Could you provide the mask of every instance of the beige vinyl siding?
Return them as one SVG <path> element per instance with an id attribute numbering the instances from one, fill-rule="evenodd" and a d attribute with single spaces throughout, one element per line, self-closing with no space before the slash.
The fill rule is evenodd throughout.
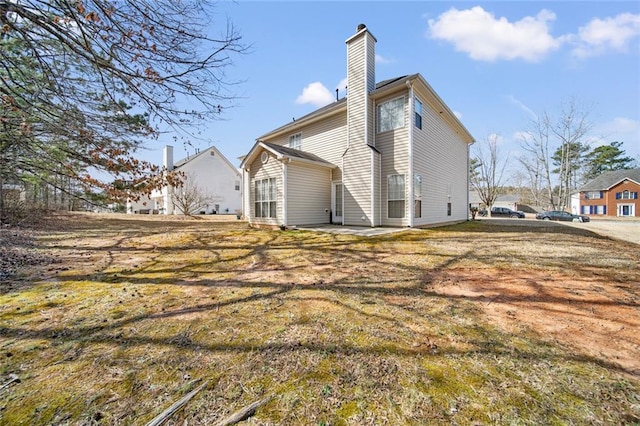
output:
<path id="1" fill-rule="evenodd" d="M 301 150 L 307 152 L 314 154 L 326 161 L 338 167 L 341 165 L 341 159 L 343 154 L 346 149 L 347 141 L 346 113 L 342 110 L 341 112 L 319 122 L 297 128 L 289 134 L 277 138 L 266 140 L 268 142 L 284 146 L 288 145 L 289 136 L 299 132 L 302 135 Z M 333 180 L 338 180 L 342 179 L 341 170 L 337 168 L 333 170 Z"/>
<path id="2" fill-rule="evenodd" d="M 368 145 L 360 144 L 349 148 L 344 159 L 344 172 L 342 181 L 344 186 L 344 205 L 343 216 L 345 225 L 358 225 L 371 226 L 371 207 L 372 185 L 371 170 L 373 151 Z"/>
<path id="3" fill-rule="evenodd" d="M 376 148 L 380 151 L 382 160 L 380 181 L 381 185 L 380 193 L 381 197 L 381 217 L 383 226 L 409 226 L 409 215 L 412 211 L 411 208 L 412 204 L 409 199 L 409 133 L 410 129 L 408 115 L 408 105 L 407 101 L 408 97 L 406 93 L 398 93 L 383 99 L 376 101 L 377 105 L 404 95 L 404 106 L 405 124 L 403 128 L 393 130 L 376 134 Z M 387 176 L 397 174 L 405 175 L 405 218 L 388 218 L 388 199 Z"/>
<path id="4" fill-rule="evenodd" d="M 367 88 L 368 79 L 374 76 L 371 63 L 365 64 L 373 46 L 373 41 L 368 34 L 349 41 L 347 55 L 347 76 L 349 84 L 347 102 L 347 127 L 348 147 L 343 160 L 344 167 L 342 179 L 344 191 L 344 199 L 343 221 L 345 225 L 359 225 L 372 226 L 372 158 L 373 154 L 372 150 L 367 144 L 367 132 L 369 128 L 366 121 L 367 116 L 368 98 L 371 88 Z"/>
<path id="5" fill-rule="evenodd" d="M 249 204 L 250 214 L 250 222 L 258 224 L 278 225 L 282 224 L 283 218 L 283 164 L 271 155 L 266 165 L 262 163 L 259 154 L 250 166 Z M 277 218 L 255 218 L 255 190 L 254 181 L 267 178 L 276 178 L 277 190 Z"/>
<path id="6" fill-rule="evenodd" d="M 377 151 L 372 150 L 373 162 L 372 166 L 373 186 L 373 192 L 374 194 L 373 199 L 374 217 L 375 221 L 374 226 L 378 226 L 382 225 L 383 221 L 382 214 L 382 207 L 381 202 L 382 198 L 381 189 L 381 154 Z"/>
<path id="7" fill-rule="evenodd" d="M 413 138 L 413 148 L 414 174 L 421 174 L 423 178 L 422 217 L 414 219 L 414 226 L 420 226 L 445 222 L 467 220 L 468 214 L 467 195 L 468 191 L 467 176 L 467 143 L 463 141 L 442 117 L 428 102 L 424 101 L 425 97 L 421 96 L 423 103 L 423 124 L 422 129 L 417 129 L 412 124 Z M 447 216 L 447 202 L 452 202 L 452 216 Z"/>
<path id="8" fill-rule="evenodd" d="M 329 224 L 329 211 L 331 207 L 331 170 L 328 168 L 291 162 L 287 164 L 287 204 L 288 212 L 286 225 L 291 226 L 298 225 Z"/>

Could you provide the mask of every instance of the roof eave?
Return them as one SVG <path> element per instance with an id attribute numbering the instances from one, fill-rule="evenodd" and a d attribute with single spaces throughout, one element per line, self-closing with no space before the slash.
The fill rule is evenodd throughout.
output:
<path id="1" fill-rule="evenodd" d="M 296 130 L 301 127 L 311 124 L 329 117 L 341 112 L 346 109 L 347 104 L 344 97 L 342 100 L 332 103 L 329 108 L 324 107 L 298 119 L 276 129 L 257 138 L 258 141 L 272 139 Z"/>

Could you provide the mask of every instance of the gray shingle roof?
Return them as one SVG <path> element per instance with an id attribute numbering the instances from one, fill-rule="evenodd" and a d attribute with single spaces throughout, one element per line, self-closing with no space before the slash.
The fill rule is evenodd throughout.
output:
<path id="1" fill-rule="evenodd" d="M 640 169 L 630 169 L 628 170 L 617 170 L 604 173 L 583 185 L 580 189 L 580 191 L 587 191 L 606 190 L 625 179 L 630 179 L 640 184 Z"/>

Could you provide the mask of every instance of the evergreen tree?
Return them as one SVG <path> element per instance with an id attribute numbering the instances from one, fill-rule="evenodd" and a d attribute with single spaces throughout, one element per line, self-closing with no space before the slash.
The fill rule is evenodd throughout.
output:
<path id="1" fill-rule="evenodd" d="M 599 146 L 590 151 L 585 158 L 585 180 L 590 180 L 607 171 L 629 169 L 635 167 L 635 160 L 625 155 L 626 153 L 622 148 L 623 142 L 615 141 L 607 145 Z"/>

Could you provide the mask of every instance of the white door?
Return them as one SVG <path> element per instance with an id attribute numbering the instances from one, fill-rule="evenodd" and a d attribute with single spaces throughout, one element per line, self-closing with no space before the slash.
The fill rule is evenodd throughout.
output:
<path id="1" fill-rule="evenodd" d="M 617 215 L 620 216 L 635 216 L 635 205 L 633 204 L 618 204 L 618 210 Z"/>
<path id="2" fill-rule="evenodd" d="M 342 224 L 343 216 L 343 187 L 342 183 L 338 182 L 332 184 L 332 217 L 331 222 L 337 224 Z"/>

